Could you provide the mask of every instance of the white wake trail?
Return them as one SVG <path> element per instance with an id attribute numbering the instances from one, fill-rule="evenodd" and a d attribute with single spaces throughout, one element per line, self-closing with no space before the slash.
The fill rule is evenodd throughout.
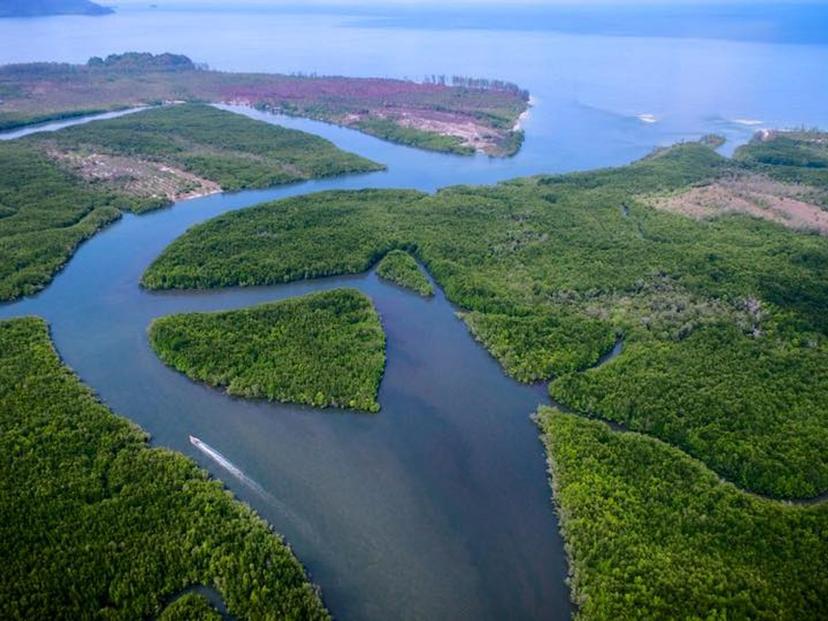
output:
<path id="1" fill-rule="evenodd" d="M 198 438 L 193 436 L 189 436 L 190 443 L 246 485 L 258 493 L 264 496 L 270 496 L 262 486 L 249 477 L 239 468 L 218 451 Z"/>

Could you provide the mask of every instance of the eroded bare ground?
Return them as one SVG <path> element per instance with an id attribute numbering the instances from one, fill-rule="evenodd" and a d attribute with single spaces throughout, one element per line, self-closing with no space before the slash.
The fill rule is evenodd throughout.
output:
<path id="1" fill-rule="evenodd" d="M 498 152 L 500 143 L 504 137 L 502 132 L 498 132 L 471 117 L 434 111 L 412 110 L 404 110 L 393 119 L 404 127 L 409 127 L 427 132 L 456 137 L 460 139 L 463 145 L 473 148 L 475 151 L 488 154 L 494 154 Z"/>
<path id="2" fill-rule="evenodd" d="M 664 196 L 646 197 L 645 202 L 650 206 L 699 219 L 704 219 L 730 213 L 741 213 L 775 222 L 793 229 L 818 231 L 821 235 L 828 235 L 828 210 L 820 205 L 826 204 L 826 193 L 812 187 L 776 181 L 762 175 L 750 174 L 721 179 L 708 185 L 696 187 L 679 194 Z"/>
<path id="3" fill-rule="evenodd" d="M 155 198 L 175 201 L 220 192 L 221 188 L 217 183 L 197 176 L 181 169 L 164 164 L 141 159 L 93 152 L 65 151 L 50 147 L 46 153 L 74 173 L 89 181 L 104 183 L 127 194 L 143 198 Z"/>
<path id="4" fill-rule="evenodd" d="M 435 134 L 459 138 L 462 145 L 473 149 L 477 152 L 492 155 L 502 155 L 502 144 L 509 132 L 495 129 L 481 122 L 472 116 L 457 113 L 413 108 L 403 108 L 392 111 L 373 112 L 364 114 L 350 113 L 340 118 L 341 125 L 356 127 L 362 120 L 377 118 L 393 121 L 401 126 Z"/>

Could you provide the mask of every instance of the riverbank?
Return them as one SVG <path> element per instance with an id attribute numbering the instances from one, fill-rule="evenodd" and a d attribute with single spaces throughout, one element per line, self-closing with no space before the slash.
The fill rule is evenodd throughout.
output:
<path id="1" fill-rule="evenodd" d="M 213 585 L 220 592 L 230 612 L 242 619 L 273 615 L 323 620 L 329 618 L 318 594 L 289 548 L 246 506 L 236 500 L 185 457 L 163 449 L 149 449 L 145 432 L 111 412 L 58 358 L 42 319 L 26 318 L 0 322 L 0 399 L 2 403 L 2 452 L 7 458 L 0 494 L 3 565 L 0 569 L 0 611 L 5 618 L 109 615 L 118 618 L 157 616 L 165 599 L 192 583 Z"/>
<path id="2" fill-rule="evenodd" d="M 274 126 L 210 106 L 190 104 L 153 108 L 48 132 L 38 132 L 0 144 L 0 301 L 33 294 L 47 284 L 81 243 L 126 212 L 143 213 L 171 205 L 175 200 L 196 198 L 227 191 L 287 184 L 314 178 L 381 170 L 384 166 L 336 148 L 331 142 L 306 133 Z"/>
<path id="3" fill-rule="evenodd" d="M 356 129 L 381 138 L 424 149 L 464 155 L 479 152 L 495 156 L 513 155 L 520 144 L 511 128 L 527 106 L 528 94 L 511 83 L 456 77 L 449 81 L 422 83 L 398 79 L 215 72 L 198 67 L 185 55 L 128 53 L 92 59 L 85 65 L 63 65 L 55 63 L 0 66 L 0 85 L 4 93 L 0 110 L 0 130 L 76 114 L 85 110 L 107 110 L 176 100 L 246 105 L 283 114 L 317 119 Z"/>

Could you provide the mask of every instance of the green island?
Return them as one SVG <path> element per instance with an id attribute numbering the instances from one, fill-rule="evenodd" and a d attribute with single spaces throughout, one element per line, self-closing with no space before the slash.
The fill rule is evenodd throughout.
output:
<path id="1" fill-rule="evenodd" d="M 414 258 L 405 251 L 395 249 L 387 253 L 377 265 L 377 275 L 402 287 L 412 290 L 425 298 L 434 295 L 434 289 L 427 277 L 423 274 Z"/>
<path id="2" fill-rule="evenodd" d="M 579 619 L 768 619 L 795 620 L 824 618 L 828 586 L 824 572 L 828 549 L 828 504 L 797 506 L 756 497 L 722 481 L 704 465 L 665 443 L 636 433 L 613 432 L 607 424 L 542 407 L 536 417 L 547 450 L 554 496 L 570 562 L 570 584 Z"/>
<path id="3" fill-rule="evenodd" d="M 35 63 L 0 66 L 0 129 L 100 112 L 175 101 L 242 104 L 289 115 L 306 117 L 348 127 L 391 141 L 429 150 L 468 155 L 478 152 L 494 156 L 508 156 L 518 152 L 524 137 L 517 121 L 528 108 L 529 94 L 512 83 L 492 80 L 440 76 L 424 83 L 394 79 L 219 72 L 200 67 L 184 55 L 129 52 L 90 59 L 84 66 L 59 63 Z"/>
<path id="4" fill-rule="evenodd" d="M 824 378 L 828 296 L 828 243 L 823 236 L 749 213 L 729 209 L 704 218 L 676 210 L 676 200 L 701 188 L 761 175 L 752 165 L 723 158 L 703 143 L 686 143 L 664 150 L 629 166 L 590 172 L 519 179 L 491 187 L 453 187 L 431 195 L 395 190 L 331 192 L 289 199 L 220 216 L 192 229 L 169 246 L 144 274 L 143 284 L 149 288 L 206 287 L 265 284 L 367 270 L 392 249 L 405 249 L 426 266 L 452 302 L 458 305 L 474 334 L 516 378 L 527 381 L 554 376 L 553 391 L 582 413 L 621 421 L 678 446 L 745 489 L 781 498 L 808 498 L 828 490 L 828 412 L 817 404 L 828 403 L 828 383 Z M 645 413 L 630 414 L 629 402 L 638 393 L 681 384 L 679 409 L 669 393 L 649 403 Z M 606 368 L 579 376 L 613 346 L 618 333 L 625 337 L 625 351 Z M 725 395 L 717 377 L 726 368 L 741 389 Z M 708 364 L 710 342 L 723 338 L 715 355 L 719 368 Z M 806 381 L 810 383 L 788 408 L 787 397 Z M 792 388 L 767 400 L 776 385 Z M 638 356 L 641 349 L 660 353 L 650 358 Z M 614 368 L 634 370 L 632 378 Z M 694 396 L 695 386 L 708 392 Z"/>
<path id="5" fill-rule="evenodd" d="M 339 407 L 374 412 L 380 410 L 377 395 L 385 364 L 385 336 L 377 314 L 367 297 L 353 289 L 338 289 L 244 309 L 217 313 L 188 313 L 156 319 L 149 328 L 150 344 L 164 362 L 195 380 L 226 388 L 230 395 L 298 403 L 319 407 Z"/>
<path id="6" fill-rule="evenodd" d="M 136 619 L 159 615 L 166 601 L 193 584 L 210 585 L 221 595 L 230 613 L 239 618 L 327 619 L 329 615 L 294 555 L 269 526 L 183 455 L 164 449 L 148 448 L 146 433 L 106 408 L 59 359 L 51 343 L 45 322 L 34 317 L 0 321 L 0 554 L 4 560 L 0 569 L 0 617 L 7 619 L 32 618 L 50 619 L 65 618 Z M 182 598 L 164 618 L 193 618 L 185 610 L 203 609 L 203 604 Z"/>
<path id="7" fill-rule="evenodd" d="M 381 165 L 340 150 L 328 141 L 309 134 L 272 125 L 208 106 L 195 104 L 167 106 L 0 143 L 0 301 L 31 294 L 46 285 L 82 242 L 126 211 L 139 213 L 168 205 L 173 201 L 225 190 L 262 187 L 319 177 L 381 169 Z"/>

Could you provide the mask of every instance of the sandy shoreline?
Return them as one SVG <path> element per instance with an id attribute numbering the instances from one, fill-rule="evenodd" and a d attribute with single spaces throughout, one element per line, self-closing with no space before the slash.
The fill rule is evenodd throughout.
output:
<path id="1" fill-rule="evenodd" d="M 528 102 L 528 105 L 526 110 L 520 114 L 514 125 L 512 129 L 514 132 L 522 130 L 522 126 L 524 121 L 529 117 L 531 109 L 537 104 L 537 100 L 534 96 L 530 95 Z"/>

